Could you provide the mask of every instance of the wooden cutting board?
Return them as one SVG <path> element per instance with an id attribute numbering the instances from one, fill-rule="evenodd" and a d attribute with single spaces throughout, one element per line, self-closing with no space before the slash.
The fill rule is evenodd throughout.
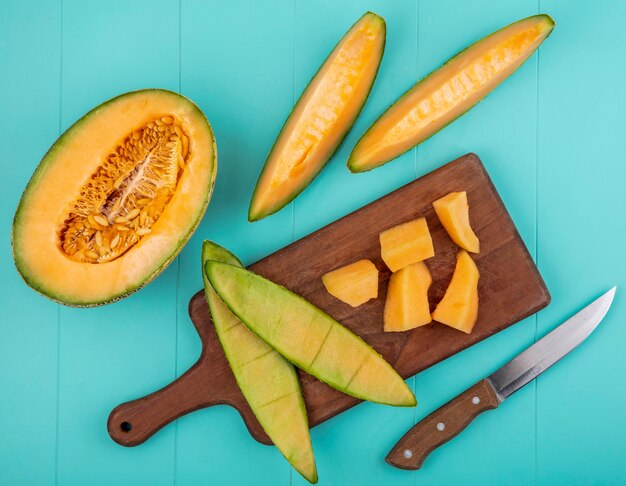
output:
<path id="1" fill-rule="evenodd" d="M 486 338 L 545 307 L 550 301 L 549 292 L 479 158 L 473 154 L 468 154 L 424 176 L 265 258 L 250 266 L 251 270 L 272 280 L 303 296 L 358 334 L 383 355 L 403 377 L 407 378 Z M 436 256 L 426 261 L 433 277 L 429 298 L 432 309 L 442 297 L 452 274 L 458 249 L 449 238 L 434 213 L 432 202 L 450 192 L 467 190 L 472 225 L 481 242 L 481 254 L 473 255 L 481 274 L 479 285 L 480 304 L 478 320 L 472 333 L 468 335 L 437 323 L 403 333 L 383 333 L 383 309 L 390 272 L 381 259 L 378 235 L 383 230 L 421 216 L 426 216 L 433 240 Z M 261 443 L 271 443 L 245 401 L 234 379 L 214 330 L 202 290 L 192 297 L 189 306 L 189 314 L 203 344 L 201 356 L 194 366 L 170 385 L 145 397 L 118 406 L 111 412 L 108 422 L 109 435 L 124 447 L 138 445 L 172 420 L 192 411 L 217 404 L 229 404 L 240 412 L 252 436 Z M 362 258 L 371 259 L 380 271 L 379 298 L 356 308 L 344 304 L 326 292 L 321 280 L 322 274 Z M 310 423 L 312 427 L 357 404 L 358 400 L 333 389 L 299 370 Z"/>

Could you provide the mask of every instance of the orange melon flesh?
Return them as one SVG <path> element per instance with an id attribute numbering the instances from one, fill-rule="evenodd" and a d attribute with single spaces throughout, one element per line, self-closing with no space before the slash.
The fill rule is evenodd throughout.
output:
<path id="1" fill-rule="evenodd" d="M 417 219 L 391 228 L 382 232 L 379 236 L 381 247 L 381 256 L 391 271 L 395 272 L 409 265 L 425 260 L 434 256 L 434 250 L 432 241 L 426 219 L 422 217 Z"/>
<path id="2" fill-rule="evenodd" d="M 554 21 L 547 15 L 537 15 L 516 22 L 482 39 L 453 57 L 440 68 L 423 79 L 401 97 L 372 125 L 358 142 L 349 158 L 348 167 L 353 172 L 361 172 L 373 169 L 397 157 L 428 138 L 463 114 L 480 101 L 518 68 L 538 47 L 548 36 L 554 28 Z"/>
<path id="3" fill-rule="evenodd" d="M 391 275 L 384 310 L 384 332 L 396 332 L 408 330 L 431 323 L 431 317 L 428 296 L 428 290 L 432 282 L 430 273 L 423 261 L 408 266 Z"/>
<path id="4" fill-rule="evenodd" d="M 443 298 L 437 306 L 432 315 L 433 320 L 470 334 L 477 320 L 479 298 L 478 293 L 479 270 L 470 256 L 466 251 L 462 250 L 458 253 L 456 266 L 450 283 Z"/>
<path id="5" fill-rule="evenodd" d="M 301 96 L 282 129 L 269 155 L 258 181 L 249 209 L 249 221 L 256 221 L 276 212 L 297 196 L 323 168 L 353 124 L 362 108 L 374 82 L 384 50 L 386 28 L 384 19 L 368 11 L 344 36 L 330 54 Z"/>
<path id="6" fill-rule="evenodd" d="M 373 263 L 367 259 L 363 259 L 330 272 L 322 276 L 323 283 L 329 293 L 338 299 L 354 307 L 358 307 L 369 300 L 378 296 L 378 271 Z"/>
<path id="7" fill-rule="evenodd" d="M 479 240 L 471 227 L 469 219 L 469 208 L 466 191 L 460 192 L 453 192 L 433 202 L 433 206 L 440 221 L 450 237 L 458 246 L 472 253 L 479 253 L 480 247 Z"/>
<path id="8" fill-rule="evenodd" d="M 14 219 L 12 238 L 14 257 L 18 270 L 28 285 L 53 300 L 72 306 L 94 306 L 117 300 L 137 290 L 152 280 L 173 260 L 190 236 L 204 214 L 213 189 L 217 166 L 215 141 L 210 125 L 201 110 L 192 102 L 179 94 L 163 90 L 149 89 L 124 94 L 110 100 L 89 112 L 66 131 L 55 143 L 39 164 L 22 197 Z M 95 262 L 79 261 L 64 251 L 60 241 L 60 233 L 68 218 L 68 209 L 79 197 L 110 155 L 135 133 L 139 133 L 151 123 L 167 116 L 186 134 L 188 155 L 178 177 L 174 191 L 149 233 L 143 235 L 121 255 L 109 261 Z M 110 230 L 114 224 L 110 221 L 106 229 Z"/>

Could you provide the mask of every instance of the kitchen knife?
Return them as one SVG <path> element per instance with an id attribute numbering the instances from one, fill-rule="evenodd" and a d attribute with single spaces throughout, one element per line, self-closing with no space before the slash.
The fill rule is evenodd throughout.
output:
<path id="1" fill-rule="evenodd" d="M 390 451 L 385 460 L 391 465 L 403 469 L 419 469 L 428 454 L 457 435 L 468 426 L 471 421 L 482 412 L 495 408 L 513 393 L 545 371 L 585 340 L 603 319 L 612 303 L 617 288 L 612 289 L 570 318 L 488 377 L 480 381 L 426 417 L 409 430 Z"/>

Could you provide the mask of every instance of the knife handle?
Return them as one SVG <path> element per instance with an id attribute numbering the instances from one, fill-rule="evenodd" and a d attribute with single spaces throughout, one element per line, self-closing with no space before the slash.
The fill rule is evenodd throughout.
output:
<path id="1" fill-rule="evenodd" d="M 412 470 L 419 469 L 428 454 L 457 435 L 467 427 L 474 418 L 484 411 L 496 408 L 500 402 L 490 381 L 486 377 L 420 421 L 407 432 L 390 451 L 385 460 L 391 465 L 398 468 Z"/>

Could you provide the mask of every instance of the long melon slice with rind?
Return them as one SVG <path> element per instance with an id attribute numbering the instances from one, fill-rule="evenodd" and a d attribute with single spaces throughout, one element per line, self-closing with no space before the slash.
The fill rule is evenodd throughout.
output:
<path id="1" fill-rule="evenodd" d="M 283 356 L 308 373 L 346 394 L 369 401 L 398 406 L 416 406 L 416 400 L 411 390 L 388 362 L 358 336 L 309 302 L 285 288 L 247 270 L 224 263 L 209 261 L 205 265 L 205 273 L 212 287 L 231 310 L 242 322 Z"/>
<path id="2" fill-rule="evenodd" d="M 358 116 L 368 96 L 377 74 L 384 49 L 386 32 L 385 20 L 372 12 L 367 12 L 359 19 L 337 44 L 304 91 L 284 125 L 267 159 L 256 186 L 249 210 L 249 221 L 256 221 L 276 212 L 286 205 L 308 186 L 334 153 Z"/>
<path id="3" fill-rule="evenodd" d="M 202 249 L 203 277 L 206 297 L 217 334 L 233 372 L 238 385 L 260 424 L 279 450 L 295 469 L 312 484 L 317 482 L 317 472 L 311 442 L 307 415 L 298 378 L 294 366 L 245 326 L 228 308 L 213 289 L 204 272 L 204 264 L 210 260 L 223 262 L 241 267 L 241 262 L 229 251 L 211 241 L 204 241 Z"/>
<path id="4" fill-rule="evenodd" d="M 427 139 L 466 112 L 485 97 L 520 66 L 552 32 L 555 23 L 549 15 L 541 14 L 518 21 L 484 38 L 462 51 L 415 85 L 385 111 L 381 116 L 365 133 L 355 146 L 348 160 L 348 167 L 353 173 L 371 170 L 397 157 Z"/>

